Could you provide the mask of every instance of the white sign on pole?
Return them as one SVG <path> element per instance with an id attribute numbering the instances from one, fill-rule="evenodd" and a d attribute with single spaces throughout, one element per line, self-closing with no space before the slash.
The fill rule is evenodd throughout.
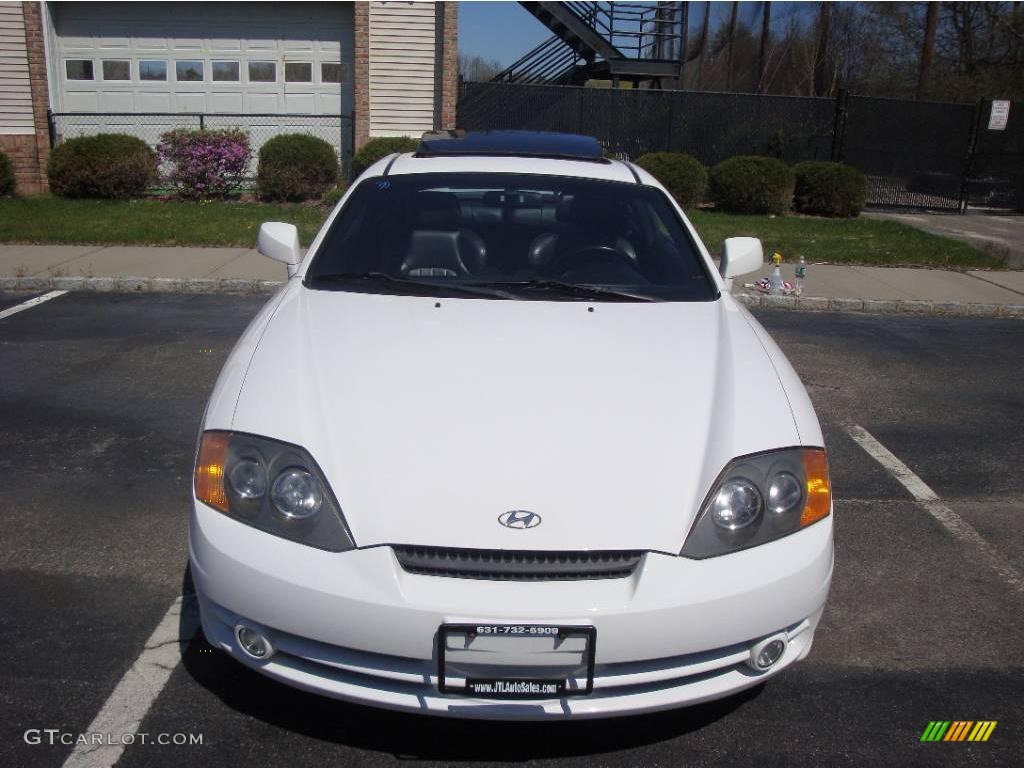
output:
<path id="1" fill-rule="evenodd" d="M 992 100 L 991 109 L 988 125 L 988 130 L 1005 130 L 1007 127 L 1011 102 L 1008 100 Z"/>

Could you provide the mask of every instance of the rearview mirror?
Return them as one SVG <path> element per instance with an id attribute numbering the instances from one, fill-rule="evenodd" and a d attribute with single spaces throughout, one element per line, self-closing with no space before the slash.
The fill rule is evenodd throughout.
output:
<path id="1" fill-rule="evenodd" d="M 257 249 L 260 253 L 272 259 L 288 265 L 288 275 L 292 276 L 301 260 L 297 226 L 281 222 L 266 222 L 261 225 L 258 235 Z"/>
<path id="2" fill-rule="evenodd" d="M 726 290 L 732 291 L 732 278 L 756 271 L 762 267 L 764 260 L 762 243 L 758 238 L 750 237 L 732 237 L 724 241 L 720 264 L 720 273 L 726 282 Z"/>

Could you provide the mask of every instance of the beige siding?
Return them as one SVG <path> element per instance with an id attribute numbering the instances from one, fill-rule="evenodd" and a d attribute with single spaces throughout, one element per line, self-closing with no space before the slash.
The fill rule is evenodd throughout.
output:
<path id="1" fill-rule="evenodd" d="M 433 2 L 371 2 L 369 13 L 369 133 L 370 137 L 402 135 L 418 136 L 434 127 L 435 39 L 435 6 Z"/>
<path id="2" fill-rule="evenodd" d="M 0 2 L 0 134 L 33 134 L 34 126 L 23 15 L 20 2 Z"/>

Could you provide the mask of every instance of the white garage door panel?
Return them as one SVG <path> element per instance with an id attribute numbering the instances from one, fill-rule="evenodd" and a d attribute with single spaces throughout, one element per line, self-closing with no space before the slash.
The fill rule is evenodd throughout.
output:
<path id="1" fill-rule="evenodd" d="M 127 92 L 103 92 L 102 99 L 103 103 L 118 107 L 113 111 L 130 111 L 133 104 L 132 94 Z"/>
<path id="2" fill-rule="evenodd" d="M 127 50 L 130 46 L 130 40 L 126 37 L 108 37 L 99 39 L 99 46 L 103 51 L 112 50 Z"/>
<path id="3" fill-rule="evenodd" d="M 175 94 L 176 111 L 191 112 L 207 112 L 207 101 L 205 92 L 194 93 L 180 92 Z"/>
<path id="4" fill-rule="evenodd" d="M 237 38 L 233 38 L 224 36 L 226 37 L 211 37 L 209 47 L 213 52 L 234 53 L 241 52 L 243 48 L 241 40 Z M 201 47 L 201 43 L 196 47 Z"/>
<path id="5" fill-rule="evenodd" d="M 167 112 L 171 111 L 171 104 L 170 93 L 166 92 L 148 92 L 144 91 L 136 95 L 137 110 L 131 111 L 152 112 Z M 116 110 L 109 110 L 104 103 L 103 111 L 118 111 Z"/>
<path id="6" fill-rule="evenodd" d="M 278 102 L 278 93 L 255 93 L 250 91 L 246 95 L 245 112 L 256 114 L 265 114 L 274 113 L 277 108 Z"/>
<path id="7" fill-rule="evenodd" d="M 80 92 L 70 91 L 65 94 L 65 102 L 69 111 L 86 111 L 93 112 L 98 111 L 98 95 L 96 91 L 86 92 Z"/>
<path id="8" fill-rule="evenodd" d="M 134 47 L 140 51 L 165 51 L 169 48 L 167 38 L 151 38 L 141 37 L 134 39 Z"/>
<path id="9" fill-rule="evenodd" d="M 309 114 L 315 112 L 316 100 L 314 94 L 286 94 L 286 111 L 290 114 Z"/>

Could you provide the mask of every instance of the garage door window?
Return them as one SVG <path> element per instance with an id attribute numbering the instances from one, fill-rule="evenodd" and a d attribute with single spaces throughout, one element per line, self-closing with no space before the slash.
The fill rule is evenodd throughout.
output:
<path id="1" fill-rule="evenodd" d="M 326 63 L 321 63 L 321 83 L 341 83 L 347 80 L 347 68 L 343 65 L 339 63 Z"/>
<path id="2" fill-rule="evenodd" d="M 139 60 L 139 79 L 142 81 L 167 81 L 167 65 L 166 61 L 152 60 Z"/>
<path id="3" fill-rule="evenodd" d="M 294 62 L 285 64 L 285 81 L 291 83 L 308 83 L 312 82 L 312 64 L 307 62 Z"/>
<path id="4" fill-rule="evenodd" d="M 175 61 L 175 66 L 176 80 L 179 82 L 199 82 L 203 81 L 203 62 L 196 60 Z"/>
<path id="5" fill-rule="evenodd" d="M 102 76 L 104 81 L 129 81 L 131 77 L 129 60 L 103 60 L 102 65 Z"/>
<path id="6" fill-rule="evenodd" d="M 236 82 L 240 80 L 240 66 L 238 61 L 215 61 L 212 65 L 212 80 L 218 81 Z"/>
<path id="7" fill-rule="evenodd" d="M 94 80 L 93 60 L 66 60 L 65 64 L 66 72 L 66 76 L 68 80 Z"/>
<path id="8" fill-rule="evenodd" d="M 271 83 L 276 81 L 276 62 L 270 62 L 250 61 L 248 64 L 248 74 L 249 82 Z"/>

